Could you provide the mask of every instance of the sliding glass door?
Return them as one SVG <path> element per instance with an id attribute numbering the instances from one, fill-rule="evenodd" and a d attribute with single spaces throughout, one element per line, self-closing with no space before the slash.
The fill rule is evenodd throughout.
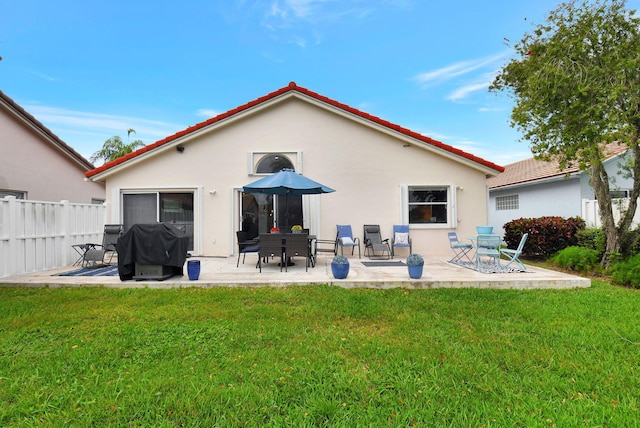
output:
<path id="1" fill-rule="evenodd" d="M 147 192 L 145 193 L 127 193 L 123 194 L 123 224 L 126 231 L 134 224 L 164 222 L 172 224 L 184 232 L 189 236 L 189 250 L 193 252 L 194 246 L 193 242 L 194 232 L 194 196 L 193 192 Z"/>

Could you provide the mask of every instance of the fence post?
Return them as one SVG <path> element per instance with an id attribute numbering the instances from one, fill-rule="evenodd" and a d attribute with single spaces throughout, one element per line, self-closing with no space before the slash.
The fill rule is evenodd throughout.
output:
<path id="1" fill-rule="evenodd" d="M 18 273 L 16 256 L 17 252 L 17 219 L 18 211 L 16 197 L 14 196 L 7 196 L 8 204 L 7 221 L 8 252 L 7 256 L 8 276 L 14 275 Z"/>

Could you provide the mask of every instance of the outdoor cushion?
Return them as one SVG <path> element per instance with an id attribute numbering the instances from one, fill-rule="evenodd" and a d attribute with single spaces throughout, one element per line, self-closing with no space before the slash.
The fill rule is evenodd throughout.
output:
<path id="1" fill-rule="evenodd" d="M 355 244 L 352 238 L 348 237 L 342 237 L 341 240 L 342 245 L 347 245 L 347 246 Z"/>
<path id="2" fill-rule="evenodd" d="M 394 241 L 394 245 L 408 245 L 409 243 L 409 234 L 407 233 L 400 233 L 396 232 L 395 235 Z"/>

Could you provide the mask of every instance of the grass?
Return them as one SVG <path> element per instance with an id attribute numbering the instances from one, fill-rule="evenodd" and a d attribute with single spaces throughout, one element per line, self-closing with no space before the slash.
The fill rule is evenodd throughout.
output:
<path id="1" fill-rule="evenodd" d="M 130 427 L 293 426 L 434 426 L 521 427 L 544 426 L 638 426 L 640 418 L 640 292 L 595 281 L 590 289 L 525 291 L 461 289 L 407 290 L 349 290 L 327 287 L 188 289 L 173 290 L 80 288 L 58 289 L 0 288 L 0 426 L 126 426 Z"/>

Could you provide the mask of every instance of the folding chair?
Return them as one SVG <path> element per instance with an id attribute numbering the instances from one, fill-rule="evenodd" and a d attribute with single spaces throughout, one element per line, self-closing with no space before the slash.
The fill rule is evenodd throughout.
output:
<path id="1" fill-rule="evenodd" d="M 337 225 L 336 250 L 337 255 L 337 248 L 340 247 L 342 256 L 343 254 L 344 247 L 352 247 L 352 256 L 354 253 L 355 247 L 357 246 L 359 253 L 359 258 L 361 258 L 360 242 L 359 238 L 353 236 L 352 229 L 350 225 Z"/>
<path id="2" fill-rule="evenodd" d="M 505 256 L 510 260 L 504 267 L 504 268 L 508 267 L 512 264 L 519 266 L 520 270 L 524 272 L 527 270 L 524 264 L 519 260 L 519 256 L 521 255 L 523 248 L 528 237 L 528 233 L 525 233 L 522 237 L 518 246 L 516 250 L 506 248 L 504 249 L 500 249 L 500 254 Z"/>
<path id="3" fill-rule="evenodd" d="M 391 250 L 388 239 L 382 239 L 379 225 L 364 225 L 363 230 L 364 230 L 365 256 L 372 258 L 384 258 L 386 252 L 386 259 L 391 258 Z"/>
<path id="4" fill-rule="evenodd" d="M 448 235 L 450 246 L 454 253 L 454 257 L 448 262 L 455 263 L 461 261 L 465 258 L 469 261 L 472 261 L 468 253 L 473 249 L 473 245 L 470 243 L 463 243 L 459 242 L 456 232 L 449 232 Z"/>
<path id="5" fill-rule="evenodd" d="M 116 244 L 118 239 L 123 233 L 123 224 L 108 224 L 104 226 L 103 240 L 101 244 L 88 243 L 84 244 L 77 244 L 72 246 L 81 256 L 78 262 L 82 266 L 99 266 L 111 264 L 114 254 L 116 254 Z M 109 261 L 105 263 L 104 259 L 107 253 L 110 253 Z"/>
<path id="6" fill-rule="evenodd" d="M 403 248 L 401 247 L 409 248 L 409 254 L 413 253 L 412 252 L 412 242 L 411 238 L 409 234 L 409 225 L 393 225 L 393 234 L 391 248 L 391 259 L 395 256 L 395 247 Z"/>

